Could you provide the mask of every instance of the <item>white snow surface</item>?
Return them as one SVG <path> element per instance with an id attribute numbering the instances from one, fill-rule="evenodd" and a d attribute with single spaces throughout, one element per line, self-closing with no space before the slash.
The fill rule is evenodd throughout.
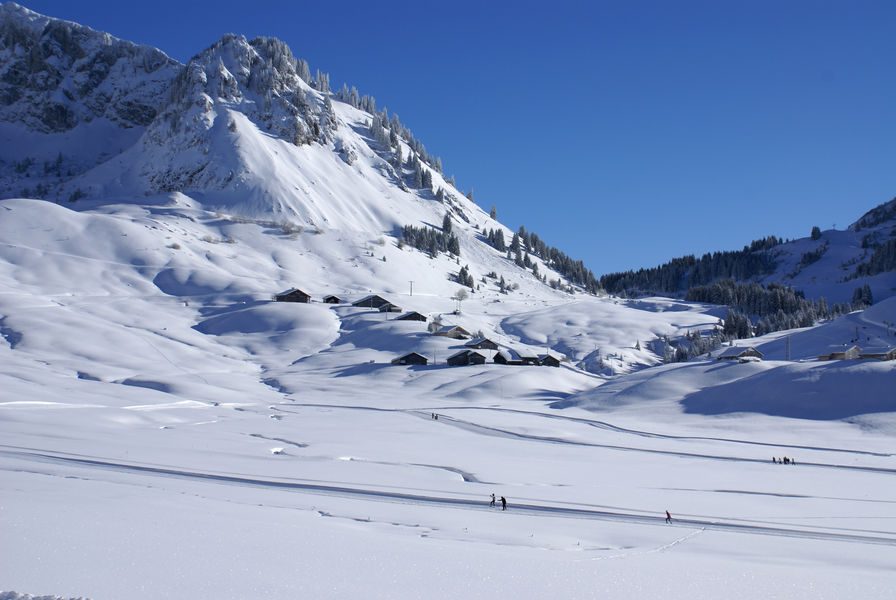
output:
<path id="1" fill-rule="evenodd" d="M 451 258 L 433 258 L 362 231 L 286 231 L 270 223 L 227 218 L 180 193 L 139 203 L 107 204 L 81 211 L 27 198 L 0 202 L 0 528 L 3 532 L 0 590 L 95 598 L 344 598 L 483 598 L 510 593 L 521 597 L 890 598 L 894 583 L 894 459 L 896 362 L 815 361 L 813 357 L 849 342 L 859 329 L 867 346 L 891 341 L 896 304 L 892 299 L 815 328 L 790 333 L 791 361 L 784 360 L 785 333 L 751 341 L 769 358 L 757 363 L 696 362 L 658 367 L 649 341 L 716 325 L 718 308 L 657 298 L 634 301 L 561 294 L 520 273 L 518 290 L 506 295 L 487 285 L 456 308 Z M 426 324 L 347 304 L 371 293 L 517 349 L 558 351 L 569 357 L 560 368 L 487 365 L 450 368 L 443 361 L 465 342 L 429 335 Z M 577 368 L 595 351 L 619 357 L 620 377 L 606 378 Z M 509 270 L 504 256 L 476 248 L 476 270 Z M 312 294 L 311 304 L 271 302 L 271 296 L 293 286 Z M 413 350 L 435 360 L 425 367 L 392 366 L 390 360 Z M 488 508 L 489 493 L 508 498 L 508 512 Z M 794 456 L 797 465 L 772 465 L 771 456 Z M 320 302 L 331 292 L 346 301 L 336 306 Z"/>

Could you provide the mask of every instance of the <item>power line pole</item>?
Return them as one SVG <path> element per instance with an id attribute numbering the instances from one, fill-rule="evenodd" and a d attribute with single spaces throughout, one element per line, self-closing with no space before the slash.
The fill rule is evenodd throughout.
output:
<path id="1" fill-rule="evenodd" d="M 409 281 L 410 285 L 410 296 L 413 296 L 413 285 L 414 281 L 410 280 L 412 281 Z"/>

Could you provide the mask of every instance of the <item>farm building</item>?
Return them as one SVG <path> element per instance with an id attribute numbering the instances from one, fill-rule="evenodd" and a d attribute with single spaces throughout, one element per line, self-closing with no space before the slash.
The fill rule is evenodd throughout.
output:
<path id="1" fill-rule="evenodd" d="M 392 360 L 390 364 L 397 365 L 428 365 L 428 359 L 424 356 L 416 352 L 412 352 Z"/>
<path id="2" fill-rule="evenodd" d="M 498 350 L 498 344 L 484 337 L 478 337 L 468 341 L 465 345 L 466 347 L 476 349 L 483 349 Z"/>
<path id="3" fill-rule="evenodd" d="M 343 300 L 340 298 L 334 295 L 328 295 L 323 298 L 323 302 L 329 304 L 342 304 Z"/>
<path id="4" fill-rule="evenodd" d="M 537 353 L 528 348 L 520 348 L 515 350 L 519 357 L 521 364 L 529 366 L 537 366 L 541 364 L 539 357 Z"/>
<path id="5" fill-rule="evenodd" d="M 460 326 L 449 326 L 442 326 L 440 329 L 433 333 L 433 335 L 447 337 L 455 339 L 467 339 L 472 337 L 471 334 Z"/>
<path id="6" fill-rule="evenodd" d="M 486 361 L 486 357 L 482 354 L 468 349 L 464 349 L 452 355 L 447 358 L 447 364 L 451 366 L 464 366 L 474 364 L 484 364 Z"/>
<path id="7" fill-rule="evenodd" d="M 400 307 L 388 302 L 378 307 L 379 312 L 386 312 L 393 313 L 391 312 L 399 313 L 403 311 Z"/>
<path id="8" fill-rule="evenodd" d="M 896 347 L 892 347 L 888 348 L 867 349 L 858 356 L 863 359 L 890 360 L 896 360 Z"/>
<path id="9" fill-rule="evenodd" d="M 545 354 L 539 354 L 540 365 L 544 366 L 559 367 L 561 361 L 556 355 L 551 353 Z"/>
<path id="10" fill-rule="evenodd" d="M 428 318 L 420 313 L 419 312 L 411 311 L 398 316 L 395 320 L 411 320 L 416 321 L 427 322 Z"/>
<path id="11" fill-rule="evenodd" d="M 357 301 L 352 303 L 352 305 L 357 307 L 378 308 L 385 304 L 389 304 L 389 301 L 385 299 L 378 295 L 369 295 Z"/>
<path id="12" fill-rule="evenodd" d="M 274 300 L 278 302 L 297 302 L 306 303 L 310 302 L 310 295 L 296 288 L 291 288 L 274 296 Z"/>
<path id="13" fill-rule="evenodd" d="M 717 356 L 717 360 L 733 360 L 744 361 L 750 358 L 755 358 L 760 360 L 763 358 L 763 354 L 755 348 L 751 346 L 733 346 L 727 348 Z"/>
<path id="14" fill-rule="evenodd" d="M 837 360 L 851 360 L 859 358 L 861 350 L 858 346 L 853 345 L 840 350 L 839 350 L 826 354 L 818 356 L 818 360 L 822 361 Z"/>
<path id="15" fill-rule="evenodd" d="M 518 354 L 509 349 L 501 349 L 496 352 L 493 361 L 498 364 L 509 365 L 522 365 L 523 363 Z"/>

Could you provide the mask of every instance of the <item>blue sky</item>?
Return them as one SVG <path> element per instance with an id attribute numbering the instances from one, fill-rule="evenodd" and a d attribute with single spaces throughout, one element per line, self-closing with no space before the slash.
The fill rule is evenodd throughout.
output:
<path id="1" fill-rule="evenodd" d="M 279 37 L 315 68 L 330 73 L 333 88 L 346 81 L 396 113 L 457 180 L 487 210 L 494 205 L 502 222 L 514 228 L 523 225 L 574 258 L 581 258 L 596 274 L 654 265 L 683 254 L 739 248 L 756 238 L 772 234 L 787 238 L 807 236 L 812 226 L 844 228 L 868 209 L 896 195 L 896 3 L 890 1 L 735 1 L 491 2 L 419 2 L 160 1 L 140 3 L 49 0 L 21 0 L 25 6 L 48 15 L 69 19 L 135 42 L 155 45 L 182 62 L 228 32 Z"/>

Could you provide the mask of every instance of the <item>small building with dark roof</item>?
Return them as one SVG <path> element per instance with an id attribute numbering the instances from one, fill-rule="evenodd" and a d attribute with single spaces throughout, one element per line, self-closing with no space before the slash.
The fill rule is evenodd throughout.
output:
<path id="1" fill-rule="evenodd" d="M 378 295 L 373 294 L 365 297 L 357 301 L 352 303 L 352 305 L 357 307 L 378 308 L 385 304 L 390 302 Z"/>
<path id="2" fill-rule="evenodd" d="M 311 298 L 310 295 L 296 288 L 291 288 L 273 296 L 276 302 L 294 302 L 309 303 Z"/>
<path id="3" fill-rule="evenodd" d="M 469 348 L 479 349 L 483 349 L 498 350 L 498 344 L 484 337 L 477 337 L 467 342 L 465 346 Z"/>
<path id="4" fill-rule="evenodd" d="M 323 298 L 323 302 L 329 304 L 342 304 L 343 300 L 340 298 L 334 295 L 328 295 Z"/>
<path id="5" fill-rule="evenodd" d="M 416 352 L 412 352 L 392 360 L 390 364 L 397 365 L 428 365 L 428 359 L 424 356 Z"/>
<path id="6" fill-rule="evenodd" d="M 466 349 L 458 352 L 448 357 L 446 363 L 451 366 L 464 366 L 474 364 L 484 364 L 486 361 L 486 356 L 473 350 Z"/>
<path id="7" fill-rule="evenodd" d="M 379 312 L 387 312 L 391 313 L 393 312 L 398 313 L 402 312 L 402 308 L 391 303 L 388 302 L 378 307 Z"/>
<path id="8" fill-rule="evenodd" d="M 761 360 L 764 355 L 755 348 L 751 346 L 732 346 L 727 348 L 717 356 L 717 360 L 733 360 L 744 361 L 750 358 L 755 358 Z"/>
<path id="9" fill-rule="evenodd" d="M 539 364 L 543 366 L 559 367 L 561 362 L 559 358 L 553 354 L 549 353 L 545 354 L 539 354 Z"/>
<path id="10" fill-rule="evenodd" d="M 398 316 L 395 320 L 411 320 L 416 321 L 427 322 L 428 318 L 420 313 L 419 312 L 411 311 Z"/>

